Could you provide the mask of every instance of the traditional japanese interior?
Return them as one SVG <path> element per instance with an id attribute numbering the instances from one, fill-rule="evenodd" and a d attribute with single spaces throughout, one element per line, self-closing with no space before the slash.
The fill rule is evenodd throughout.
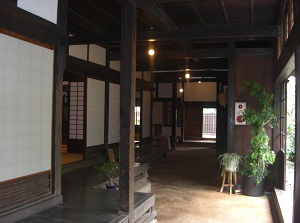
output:
<path id="1" fill-rule="evenodd" d="M 133 191 L 136 163 L 150 163 L 154 160 L 166 159 L 167 153 L 183 145 L 213 145 L 217 153 L 236 153 L 244 157 L 251 149 L 251 127 L 238 118 L 237 111 L 240 105 L 257 107 L 256 102 L 241 89 L 245 79 L 250 78 L 274 95 L 272 103 L 278 111 L 277 122 L 279 127 L 275 129 L 267 128 L 270 150 L 276 154 L 276 160 L 270 168 L 274 184 L 274 197 L 279 218 L 283 223 L 285 218 L 281 200 L 287 197 L 291 200 L 289 218 L 294 222 L 300 222 L 300 175 L 299 108 L 300 80 L 299 76 L 300 56 L 300 17 L 300 2 L 293 0 L 249 0 L 245 1 L 225 0 L 210 1 L 196 0 L 95 0 L 75 1 L 59 0 L 45 1 L 0 0 L 0 222 L 15 222 L 62 203 L 73 196 L 61 193 L 65 174 L 108 161 L 108 150 L 112 149 L 120 166 L 120 185 L 117 193 L 108 195 L 103 192 L 81 192 L 94 196 L 99 193 L 107 199 L 112 195 L 117 210 L 122 214 L 122 220 L 114 222 L 154 222 L 153 208 L 155 200 L 151 193 L 140 194 Z M 111 220 L 121 216 L 113 215 Z"/>

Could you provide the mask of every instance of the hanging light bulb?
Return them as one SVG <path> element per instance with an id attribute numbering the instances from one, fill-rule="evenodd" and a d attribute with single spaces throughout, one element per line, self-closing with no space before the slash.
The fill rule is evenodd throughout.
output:
<path id="1" fill-rule="evenodd" d="M 186 79 L 190 78 L 190 74 L 188 73 L 186 73 L 185 76 Z"/>
<path id="2" fill-rule="evenodd" d="M 154 49 L 149 49 L 148 54 L 151 56 L 153 56 L 155 53 Z"/>
<path id="3" fill-rule="evenodd" d="M 182 93 L 183 92 L 183 88 L 180 88 L 179 92 Z"/>

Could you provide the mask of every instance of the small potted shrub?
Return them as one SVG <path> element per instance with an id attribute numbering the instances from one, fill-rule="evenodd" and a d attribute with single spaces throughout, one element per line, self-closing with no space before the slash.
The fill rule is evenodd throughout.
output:
<path id="1" fill-rule="evenodd" d="M 107 189 L 117 189 L 118 186 L 117 182 L 119 175 L 119 163 L 115 162 L 107 162 L 103 164 L 98 166 L 95 166 L 96 172 L 97 170 L 98 176 L 104 175 L 105 176 L 106 176 L 109 182 L 106 186 Z"/>
<path id="2" fill-rule="evenodd" d="M 225 153 L 221 155 L 217 158 L 220 160 L 220 165 L 222 168 L 222 176 L 225 176 L 226 172 L 226 171 L 235 172 L 237 171 L 240 163 L 241 163 L 242 159 L 243 158 L 239 155 L 235 153 Z"/>

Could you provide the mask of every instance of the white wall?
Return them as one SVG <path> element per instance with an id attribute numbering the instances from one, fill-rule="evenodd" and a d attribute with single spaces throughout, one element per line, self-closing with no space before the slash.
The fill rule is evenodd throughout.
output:
<path id="1" fill-rule="evenodd" d="M 106 49 L 104 49 L 104 48 L 94 44 L 90 44 L 92 45 L 89 45 L 89 61 L 97 64 L 105 66 L 106 64 Z"/>
<path id="2" fill-rule="evenodd" d="M 17 2 L 17 6 L 29 12 L 47 20 L 51 22 L 56 24 L 57 22 L 57 10 L 58 0 L 50 0 L 52 1 L 46 0 L 18 0 Z"/>
<path id="3" fill-rule="evenodd" d="M 216 82 L 204 82 L 200 83 L 194 82 L 186 82 L 184 86 L 184 101 L 193 101 L 208 102 L 212 102 L 216 101 L 217 93 L 217 86 Z"/>
<path id="4" fill-rule="evenodd" d="M 0 35 L 0 181 L 3 181 L 51 169 L 51 137 L 52 115 L 53 64 L 53 51 L 1 34 Z"/>
<path id="5" fill-rule="evenodd" d="M 87 45 L 73 45 L 69 46 L 69 55 L 75 57 L 76 57 L 83 60 L 87 60 L 88 56 L 88 54 L 87 56 L 88 50 Z"/>
<path id="6" fill-rule="evenodd" d="M 110 61 L 110 68 L 116 70 L 116 71 L 120 71 L 121 67 L 120 61 Z"/>
<path id="7" fill-rule="evenodd" d="M 91 146 L 104 144 L 104 119 L 105 97 L 105 82 L 89 78 L 87 80 L 87 146 Z"/>
<path id="8" fill-rule="evenodd" d="M 150 129 L 151 131 L 150 122 L 151 102 L 150 91 L 143 91 L 143 103 L 142 118 L 143 122 L 141 123 L 143 124 L 142 129 L 142 136 L 143 138 L 150 137 Z"/>
<path id="9" fill-rule="evenodd" d="M 110 87 L 109 92 L 110 96 L 109 101 L 109 124 L 108 139 L 108 143 L 117 143 L 119 142 L 120 126 L 120 85 L 110 83 Z"/>

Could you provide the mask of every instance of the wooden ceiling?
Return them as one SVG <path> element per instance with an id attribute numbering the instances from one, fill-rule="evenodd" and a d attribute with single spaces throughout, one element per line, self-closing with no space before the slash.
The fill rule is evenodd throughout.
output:
<path id="1" fill-rule="evenodd" d="M 279 24 L 286 0 L 135 0 L 138 7 L 137 16 L 137 70 L 150 70 L 149 57 L 147 53 L 149 46 L 149 39 L 154 39 L 153 45 L 156 51 L 155 55 L 154 68 L 158 76 L 165 77 L 180 75 L 185 68 L 194 69 L 194 75 L 227 76 L 228 42 L 234 40 L 237 48 L 252 48 L 269 49 L 273 48 L 276 38 L 279 34 Z M 74 36 L 69 39 L 69 44 L 97 44 L 110 48 L 112 60 L 120 60 L 120 32 L 121 2 L 126 0 L 86 0 L 84 1 L 68 1 L 68 32 Z"/>

